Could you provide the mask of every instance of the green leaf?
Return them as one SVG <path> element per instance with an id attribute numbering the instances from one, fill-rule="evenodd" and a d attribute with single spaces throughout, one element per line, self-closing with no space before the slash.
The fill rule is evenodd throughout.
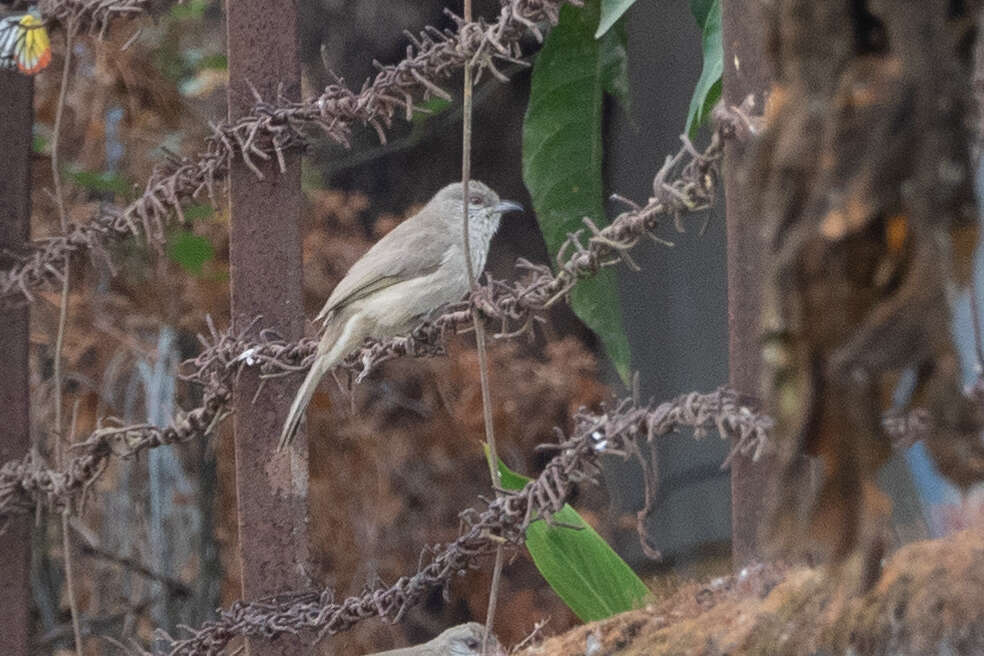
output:
<path id="1" fill-rule="evenodd" d="M 566 504 L 554 517 L 556 523 L 565 525 L 550 526 L 544 521 L 537 521 L 528 526 L 525 544 L 536 566 L 552 588 L 583 622 L 599 620 L 639 607 L 649 592 L 643 582 L 594 529 L 589 526 L 571 506 Z M 503 489 L 520 490 L 531 480 L 512 471 L 500 459 L 499 468 Z"/>
<path id="2" fill-rule="evenodd" d="M 692 137 L 706 119 L 721 96 L 721 90 L 723 67 L 723 46 L 721 28 L 721 0 L 691 0 L 691 9 L 702 31 L 703 64 L 702 71 L 691 100 L 686 123 L 686 131 Z"/>
<path id="3" fill-rule="evenodd" d="M 173 18 L 179 20 L 198 20 L 202 19 L 211 2 L 210 0 L 188 0 L 188 1 L 171 7 L 170 13 Z"/>
<path id="4" fill-rule="evenodd" d="M 198 63 L 198 68 L 201 69 L 228 70 L 228 59 L 226 54 L 222 53 L 216 54 L 209 54 L 202 57 Z"/>
<path id="5" fill-rule="evenodd" d="M 595 39 L 600 38 L 608 32 L 611 28 L 636 0 L 601 0 L 601 14 L 599 23 L 596 31 L 594 35 Z"/>
<path id="6" fill-rule="evenodd" d="M 169 238 L 168 256 L 190 274 L 197 276 L 202 276 L 204 264 L 214 258 L 214 249 L 212 245 L 207 239 L 188 230 L 178 230 Z"/>
<path id="7" fill-rule="evenodd" d="M 45 136 L 35 133 L 32 136 L 32 152 L 36 154 L 46 154 L 48 151 L 49 143 L 49 139 Z"/>
<path id="8" fill-rule="evenodd" d="M 105 193 L 113 193 L 126 196 L 132 190 L 132 186 L 124 177 L 117 173 L 82 170 L 70 171 L 70 177 L 76 185 L 92 192 Z"/>
<path id="9" fill-rule="evenodd" d="M 437 97 L 433 97 L 427 100 L 414 104 L 414 111 L 412 117 L 413 123 L 422 122 L 428 120 L 443 112 L 452 106 L 452 102 L 443 98 Z"/>
<path id="10" fill-rule="evenodd" d="M 568 234 L 584 228 L 583 217 L 590 217 L 600 226 L 605 223 L 602 176 L 602 117 L 604 94 L 624 95 L 628 87 L 625 81 L 624 46 L 620 40 L 621 30 L 610 31 L 601 41 L 592 36 L 600 13 L 599 0 L 590 0 L 582 9 L 567 4 L 562 8 L 558 25 L 551 30 L 533 68 L 530 99 L 523 125 L 523 174 L 549 252 L 554 259 Z M 624 330 L 614 270 L 606 270 L 577 284 L 571 295 L 573 311 L 598 335 L 622 380 L 628 385 L 630 366 L 630 351 Z"/>
<path id="11" fill-rule="evenodd" d="M 187 222 L 193 222 L 210 218 L 214 213 L 214 208 L 207 204 L 194 204 L 182 208 L 182 214 Z"/>

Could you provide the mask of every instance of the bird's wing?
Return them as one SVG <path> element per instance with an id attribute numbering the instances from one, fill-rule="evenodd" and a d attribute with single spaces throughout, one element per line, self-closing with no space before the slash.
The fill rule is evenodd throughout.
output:
<path id="1" fill-rule="evenodd" d="M 443 238 L 435 239 L 431 232 L 428 218 L 418 214 L 402 223 L 386 235 L 354 264 L 335 288 L 315 320 L 322 320 L 355 301 L 394 284 L 435 272 L 441 265 L 447 240 Z"/>

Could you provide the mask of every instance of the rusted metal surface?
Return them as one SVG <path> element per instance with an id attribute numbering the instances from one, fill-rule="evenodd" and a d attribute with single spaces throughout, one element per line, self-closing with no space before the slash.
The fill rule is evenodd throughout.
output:
<path id="1" fill-rule="evenodd" d="M 258 368 L 247 368 L 238 379 L 233 392 L 238 521 L 243 595 L 250 599 L 306 586 L 307 553 L 306 502 L 308 477 L 306 439 L 295 440 L 295 447 L 280 455 L 276 451 L 277 438 L 298 381 L 289 377 L 266 381 L 262 395 L 255 394 L 260 383 Z M 276 157 L 255 163 L 262 173 L 263 180 L 240 158 L 232 162 L 230 174 L 231 234 L 230 243 L 231 304 L 233 325 L 241 330 L 262 315 L 262 325 L 294 340 L 303 334 L 300 222 L 301 198 L 299 153 L 285 153 L 285 171 L 280 172 Z M 240 0 L 228 3 L 229 120 L 249 113 L 256 101 L 253 89 L 267 99 L 281 94 L 297 100 L 300 95 L 300 73 L 296 27 L 296 3 L 291 0 Z M 251 654 L 267 655 L 297 653 L 299 646 L 288 639 L 274 642 L 260 641 L 250 645 Z"/>
<path id="2" fill-rule="evenodd" d="M 761 292 L 765 278 L 766 251 L 762 223 L 747 211 L 748 204 L 744 196 L 749 191 L 740 178 L 739 167 L 746 145 L 742 140 L 734 139 L 726 142 L 724 172 L 727 224 L 728 308 L 729 328 L 729 384 L 739 392 L 757 396 L 760 388 L 760 324 Z M 723 97 L 727 106 L 740 106 L 749 94 L 755 94 L 755 112 L 760 114 L 769 76 L 769 68 L 765 53 L 764 23 L 758 2 L 750 0 L 731 0 L 722 4 L 722 21 L 724 52 Z M 732 462 L 732 550 L 734 567 L 739 568 L 759 557 L 759 530 L 765 518 L 770 477 L 774 472 L 774 458 L 763 457 L 754 463 L 748 456 L 739 455 Z"/>
<path id="3" fill-rule="evenodd" d="M 33 79 L 14 72 L 0 71 L 0 150 L 4 158 L 3 173 L 0 177 L 0 252 L 18 247 L 29 239 L 30 227 L 30 175 L 33 111 Z M 28 451 L 30 443 L 28 365 L 29 306 L 9 308 L 0 313 L 0 351 L 3 355 L 0 384 L 0 463 L 21 457 Z M 28 516 L 10 518 L 5 531 L 0 534 L 0 619 L 0 654 L 7 656 L 26 656 L 29 651 L 31 600 L 29 580 L 32 517 Z M 5 262 L 0 254 L 0 267 Z"/>

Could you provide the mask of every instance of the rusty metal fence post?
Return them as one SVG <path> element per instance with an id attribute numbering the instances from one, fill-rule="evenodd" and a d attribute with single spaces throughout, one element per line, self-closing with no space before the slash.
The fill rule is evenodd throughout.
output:
<path id="1" fill-rule="evenodd" d="M 734 139 L 728 141 L 725 150 L 724 175 L 726 203 L 729 334 L 729 378 L 731 386 L 740 392 L 758 396 L 760 388 L 760 296 L 767 266 L 763 227 L 757 217 L 747 214 L 745 193 L 753 193 L 741 181 L 737 167 L 743 156 L 743 145 Z M 770 73 L 765 52 L 765 29 L 758 1 L 749 0 L 728 0 L 722 4 L 722 26 L 724 49 L 723 95 L 725 104 L 737 106 L 750 94 L 755 94 L 757 111 L 761 111 Z M 736 569 L 760 557 L 759 530 L 764 520 L 770 477 L 775 468 L 771 459 L 764 457 L 757 462 L 739 455 L 731 463 L 732 493 L 732 542 L 733 564 Z"/>
<path id="2" fill-rule="evenodd" d="M 0 151 L 3 155 L 4 166 L 0 181 L 0 266 L 4 249 L 15 249 L 28 240 L 30 231 L 30 181 L 33 114 L 33 79 L 16 72 L 0 71 Z M 0 352 L 2 356 L 0 389 L 0 463 L 22 458 L 30 447 L 28 356 L 29 309 L 26 304 L 22 307 L 0 309 Z M 10 523 L 0 537 L 0 620 L 0 654 L 7 656 L 27 656 L 29 651 L 30 623 L 32 600 L 29 582 L 32 515 L 10 518 Z"/>
<path id="3" fill-rule="evenodd" d="M 233 394 L 238 524 L 243 598 L 255 598 L 304 587 L 307 562 L 307 440 L 298 438 L 289 452 L 277 455 L 275 445 L 297 382 L 282 378 L 266 381 L 261 394 L 256 396 L 259 380 L 256 370 L 247 369 L 238 380 Z M 296 152 L 286 156 L 286 173 L 280 173 L 276 158 L 266 162 L 257 161 L 265 177 L 261 180 L 240 161 L 232 161 L 230 180 L 230 262 L 232 324 L 238 332 L 262 315 L 257 326 L 274 329 L 288 339 L 298 339 L 303 334 L 300 215 L 302 203 L 300 157 Z M 255 103 L 253 88 L 266 99 L 274 100 L 280 88 L 289 98 L 300 99 L 300 73 L 295 0 L 238 0 L 226 3 L 229 73 L 228 107 L 230 121 L 247 112 Z M 267 655 L 295 653 L 300 645 L 284 639 L 271 643 L 252 641 L 251 654 Z"/>

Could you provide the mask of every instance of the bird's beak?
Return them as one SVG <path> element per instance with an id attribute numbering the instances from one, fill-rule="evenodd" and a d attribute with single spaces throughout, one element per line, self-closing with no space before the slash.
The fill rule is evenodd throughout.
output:
<path id="1" fill-rule="evenodd" d="M 518 211 L 520 212 L 524 210 L 523 206 L 515 202 L 505 200 L 500 202 L 495 207 L 493 212 L 503 214 L 509 212 Z"/>

